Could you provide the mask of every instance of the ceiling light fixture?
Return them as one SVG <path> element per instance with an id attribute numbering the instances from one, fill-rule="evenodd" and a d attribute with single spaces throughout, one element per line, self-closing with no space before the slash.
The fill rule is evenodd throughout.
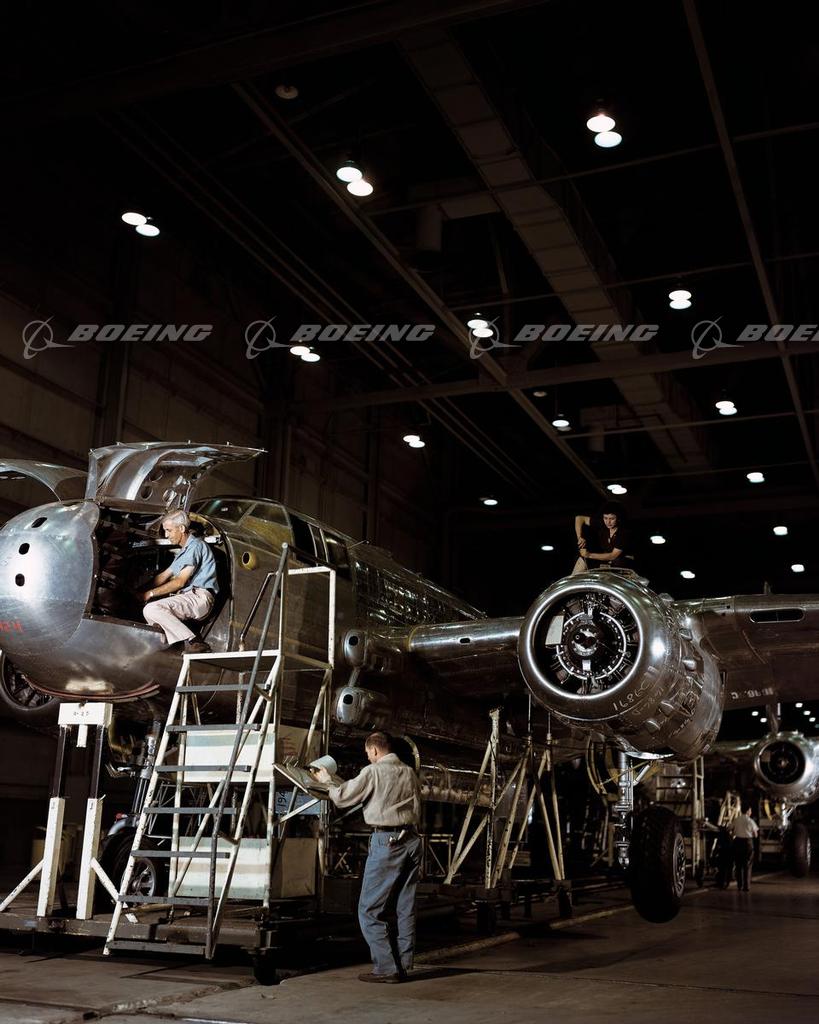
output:
<path id="1" fill-rule="evenodd" d="M 314 363 L 320 361 L 320 354 L 311 350 L 301 356 L 302 361 L 309 363 Z"/>
<path id="2" fill-rule="evenodd" d="M 791 565 L 792 572 L 797 573 L 802 573 L 806 570 L 804 564 L 796 563 Z"/>
<path id="3" fill-rule="evenodd" d="M 602 109 L 598 109 L 598 112 L 587 120 L 586 126 L 591 132 L 598 133 L 605 133 L 610 132 L 614 128 L 616 123 L 614 119 Z"/>
<path id="4" fill-rule="evenodd" d="M 289 101 L 296 99 L 299 95 L 299 91 L 296 86 L 282 83 L 275 87 L 275 95 L 281 99 Z"/>
<path id="5" fill-rule="evenodd" d="M 788 527 L 783 525 L 773 526 L 773 531 L 774 535 L 779 536 L 788 536 Z"/>
<path id="6" fill-rule="evenodd" d="M 552 425 L 559 430 L 565 430 L 570 428 L 570 421 L 566 417 L 559 413 L 558 412 L 552 422 Z"/>
<path id="7" fill-rule="evenodd" d="M 798 709 L 803 707 L 803 702 L 800 701 L 795 703 L 795 707 Z"/>
<path id="8" fill-rule="evenodd" d="M 670 308 L 675 309 L 685 309 L 690 308 L 691 304 L 692 294 L 688 289 L 674 289 L 668 293 L 669 303 Z"/>
<path id="9" fill-rule="evenodd" d="M 732 416 L 738 414 L 738 409 L 733 405 L 729 407 L 724 407 L 719 410 L 720 415 L 725 416 Z"/>
<path id="10" fill-rule="evenodd" d="M 753 484 L 757 484 L 765 482 L 764 474 L 760 471 L 753 471 L 746 474 L 746 477 L 749 482 Z"/>
<path id="11" fill-rule="evenodd" d="M 607 485 L 607 488 L 612 494 L 617 495 L 622 495 L 627 493 L 627 488 L 621 484 L 617 483 Z"/>
<path id="12" fill-rule="evenodd" d="M 420 440 L 420 435 L 410 433 L 403 436 L 403 441 L 409 444 L 409 443 Z"/>
<path id="13" fill-rule="evenodd" d="M 290 348 L 290 353 L 295 356 L 302 357 L 307 354 L 311 351 L 309 347 L 302 345 L 297 345 Z"/>
<path id="14" fill-rule="evenodd" d="M 612 131 L 606 131 L 598 133 L 594 137 L 594 142 L 598 147 L 607 149 L 617 147 L 622 141 L 622 137 L 618 132 Z"/>
<path id="15" fill-rule="evenodd" d="M 811 713 L 810 709 L 805 709 L 804 708 L 803 713 L 805 716 L 809 716 L 812 714 Z"/>
<path id="16" fill-rule="evenodd" d="M 666 543 L 666 538 L 661 535 L 652 535 L 650 538 L 650 542 L 655 545 L 662 545 Z"/>
<path id="17" fill-rule="evenodd" d="M 541 550 L 545 552 L 550 552 L 554 551 L 554 545 L 545 544 L 541 546 Z"/>
<path id="18" fill-rule="evenodd" d="M 366 197 L 372 194 L 374 190 L 372 184 L 362 177 L 360 179 L 352 181 L 347 184 L 347 189 L 350 194 L 359 197 Z"/>
<path id="19" fill-rule="evenodd" d="M 427 444 L 421 439 L 419 438 L 416 440 L 408 442 L 409 447 L 417 449 L 424 448 Z"/>
<path id="20" fill-rule="evenodd" d="M 539 398 L 543 398 L 547 396 L 547 391 L 538 389 L 532 392 L 533 397 Z"/>
<path id="21" fill-rule="evenodd" d="M 687 580 L 695 579 L 695 573 L 689 570 L 682 570 L 680 573 L 681 577 Z"/>
<path id="22" fill-rule="evenodd" d="M 758 717 L 760 713 L 758 710 L 753 710 L 752 709 L 751 714 L 753 717 Z"/>
<path id="23" fill-rule="evenodd" d="M 760 717 L 759 721 L 764 724 L 768 721 L 766 717 Z"/>
<path id="24" fill-rule="evenodd" d="M 483 504 L 488 507 L 498 506 L 498 499 L 491 497 L 487 496 L 480 499 Z"/>
<path id="25" fill-rule="evenodd" d="M 142 225 L 146 223 L 148 219 L 145 215 L 137 212 L 126 212 L 121 215 L 122 222 L 134 227 Z"/>
<path id="26" fill-rule="evenodd" d="M 336 177 L 343 182 L 349 183 L 363 179 L 363 173 L 354 160 L 349 159 L 343 162 L 336 170 Z"/>
<path id="27" fill-rule="evenodd" d="M 487 320 L 483 318 L 480 314 L 476 314 L 471 319 L 467 321 L 467 327 L 473 330 L 484 329 L 488 328 L 489 324 Z"/>
<path id="28" fill-rule="evenodd" d="M 151 223 L 143 223 L 145 224 L 140 224 L 135 227 L 135 231 L 142 236 L 151 237 L 157 237 L 160 233 L 160 229 L 155 225 Z"/>

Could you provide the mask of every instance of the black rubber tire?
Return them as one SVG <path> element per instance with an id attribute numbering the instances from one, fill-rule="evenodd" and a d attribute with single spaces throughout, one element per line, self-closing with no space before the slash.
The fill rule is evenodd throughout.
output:
<path id="1" fill-rule="evenodd" d="M 167 872 L 168 866 L 165 861 L 152 858 L 144 858 L 136 861 L 129 891 L 151 896 L 167 894 Z M 134 829 L 125 829 L 111 838 L 104 848 L 100 863 L 119 892 L 121 888 L 121 881 L 126 869 L 135 833 Z M 111 907 L 113 903 L 107 890 L 100 885 L 99 888 Z"/>
<path id="2" fill-rule="evenodd" d="M 811 852 L 811 844 L 809 832 L 804 824 L 798 823 L 791 826 L 786 834 L 785 841 L 786 856 L 788 867 L 793 875 L 800 878 L 807 876 L 810 870 Z"/>
<path id="3" fill-rule="evenodd" d="M 654 923 L 665 923 L 676 917 L 681 906 L 685 885 L 685 847 L 678 817 L 668 808 L 653 805 L 637 815 L 633 823 L 629 855 L 629 880 L 633 904 L 643 918 Z"/>
<path id="4" fill-rule="evenodd" d="M 30 685 L 24 673 L 15 667 L 12 662 L 4 653 L 0 651 L 0 712 L 5 711 L 10 717 L 22 723 L 38 727 L 57 725 L 59 701 L 55 698 L 41 693 Z"/>

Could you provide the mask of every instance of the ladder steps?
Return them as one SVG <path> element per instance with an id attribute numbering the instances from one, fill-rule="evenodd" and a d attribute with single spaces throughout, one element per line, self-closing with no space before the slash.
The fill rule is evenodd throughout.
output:
<path id="1" fill-rule="evenodd" d="M 231 764 L 235 759 L 258 761 L 259 754 L 240 750 L 250 733 L 256 733 L 262 745 L 269 729 L 279 728 L 273 715 L 277 693 L 281 692 L 287 662 L 296 661 L 301 668 L 325 670 L 321 693 L 330 685 L 333 668 L 332 646 L 333 612 L 335 605 L 335 572 L 331 567 L 311 568 L 299 572 L 327 572 L 329 583 L 326 662 L 300 654 L 284 634 L 285 583 L 294 570 L 287 568 L 289 547 L 284 544 L 277 571 L 268 573 L 251 612 L 250 621 L 260 605 L 268 582 L 275 580 L 269 595 L 258 651 L 206 652 L 196 655 L 185 655 L 149 782 L 149 801 L 142 807 L 137 832 L 141 837 L 154 815 L 190 817 L 198 827 L 197 838 L 186 836 L 182 841 L 190 844 L 191 849 L 131 849 L 126 872 L 131 873 L 136 860 L 152 859 L 184 865 L 195 859 L 201 864 L 219 860 L 225 869 L 222 880 L 215 879 L 211 869 L 210 890 L 206 896 L 153 895 L 118 893 L 104 952 L 115 950 L 180 953 L 211 958 L 220 938 L 223 904 L 228 898 L 248 815 L 249 803 L 261 764 Z M 145 941 L 116 938 L 124 907 L 143 907 L 146 913 L 175 907 L 206 908 L 208 913 L 204 923 L 205 942 L 161 941 L 166 933 L 172 939 L 184 937 L 171 929 Z M 241 722 L 188 722 L 192 696 L 221 694 L 236 694 L 250 701 Z M 220 732 L 228 735 L 228 744 L 219 742 L 210 754 L 199 753 L 205 759 L 223 758 L 220 764 L 168 763 L 180 756 L 169 745 L 173 735 L 202 734 L 217 739 Z M 242 807 L 213 807 L 213 797 L 179 796 L 179 785 L 201 786 L 215 778 L 223 788 L 221 803 L 227 799 L 227 786 L 244 788 Z M 190 676 L 197 665 L 239 674 L 237 683 L 213 684 L 214 671 L 195 684 Z M 279 609 L 276 648 L 265 647 L 277 601 Z M 207 806 L 176 806 L 177 799 L 210 799 Z M 222 814 L 231 819 L 222 830 L 216 828 Z M 210 819 L 214 825 L 212 836 L 202 836 Z M 191 716 L 198 719 L 194 698 Z"/>
<path id="2" fill-rule="evenodd" d="M 211 807 L 174 807 L 154 805 L 149 805 L 144 807 L 145 814 L 165 814 L 196 815 L 202 816 L 207 815 L 216 814 L 219 809 Z M 234 815 L 237 813 L 236 808 L 225 808 L 221 813 L 225 816 Z"/>
<path id="3" fill-rule="evenodd" d="M 131 857 L 136 858 L 163 859 L 170 859 L 187 860 L 191 858 L 204 859 L 210 859 L 213 854 L 209 851 L 185 851 L 177 849 L 178 850 L 132 850 Z M 228 859 L 231 855 L 231 851 L 216 851 L 215 855 L 216 859 Z"/>
<path id="4" fill-rule="evenodd" d="M 166 732 L 173 733 L 204 732 L 215 731 L 225 731 L 229 730 L 236 731 L 240 729 L 250 731 L 259 731 L 261 727 L 261 723 L 257 722 L 256 723 L 246 724 L 242 726 L 236 723 L 227 723 L 221 724 L 215 723 L 211 723 L 203 725 L 171 725 L 166 727 Z"/>
<path id="5" fill-rule="evenodd" d="M 118 895 L 121 902 L 129 904 L 145 904 L 161 906 L 178 906 L 207 907 L 210 901 L 207 897 L 188 897 L 150 896 L 138 894 L 130 894 L 120 893 Z"/>
<path id="6" fill-rule="evenodd" d="M 144 952 L 162 952 L 181 953 L 201 956 L 205 956 L 205 946 L 201 944 L 193 944 L 156 941 L 148 941 L 144 942 L 133 940 L 113 939 L 106 944 L 109 949 L 114 949 Z"/>

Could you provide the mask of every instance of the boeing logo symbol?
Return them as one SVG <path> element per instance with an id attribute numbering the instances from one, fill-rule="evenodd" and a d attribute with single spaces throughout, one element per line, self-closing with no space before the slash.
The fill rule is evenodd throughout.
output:
<path id="1" fill-rule="evenodd" d="M 52 317 L 47 318 L 49 319 L 32 321 L 25 325 L 22 332 L 22 339 L 24 344 L 23 357 L 28 360 L 33 358 L 39 353 L 51 348 L 64 348 L 73 346 L 55 342 L 53 329 L 50 324 Z"/>
<path id="2" fill-rule="evenodd" d="M 719 324 L 720 317 L 715 320 L 703 320 L 694 325 L 691 332 L 691 339 L 693 347 L 692 356 L 695 360 L 699 360 L 718 348 L 725 348 L 742 347 L 742 345 L 723 342 L 722 337 L 722 329 Z"/>
<path id="3" fill-rule="evenodd" d="M 266 321 L 258 320 L 249 324 L 245 331 L 246 353 L 247 359 L 254 359 L 265 352 L 275 349 L 289 348 L 289 345 L 277 342 L 275 329 L 273 325 L 274 316 Z"/>
<path id="4" fill-rule="evenodd" d="M 483 327 L 470 327 L 468 334 L 470 342 L 470 358 L 474 360 L 495 349 L 501 349 L 522 347 L 518 345 L 500 342 L 500 335 L 495 321 L 487 321 Z"/>

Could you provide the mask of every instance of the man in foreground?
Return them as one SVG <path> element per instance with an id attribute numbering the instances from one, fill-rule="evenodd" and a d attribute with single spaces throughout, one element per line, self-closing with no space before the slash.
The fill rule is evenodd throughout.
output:
<path id="1" fill-rule="evenodd" d="M 369 764 L 354 778 L 335 787 L 326 768 L 319 768 L 315 778 L 329 786 L 328 797 L 339 809 L 363 804 L 364 821 L 373 827 L 359 901 L 359 924 L 370 949 L 373 966 L 372 973 L 358 975 L 361 982 L 396 983 L 404 980 L 413 963 L 415 932 L 415 897 L 420 868 L 421 844 L 416 828 L 420 820 L 420 787 L 415 772 L 392 752 L 390 738 L 384 732 L 373 732 L 364 743 Z M 396 921 L 395 932 L 389 928 L 389 919 L 394 913 Z"/>

